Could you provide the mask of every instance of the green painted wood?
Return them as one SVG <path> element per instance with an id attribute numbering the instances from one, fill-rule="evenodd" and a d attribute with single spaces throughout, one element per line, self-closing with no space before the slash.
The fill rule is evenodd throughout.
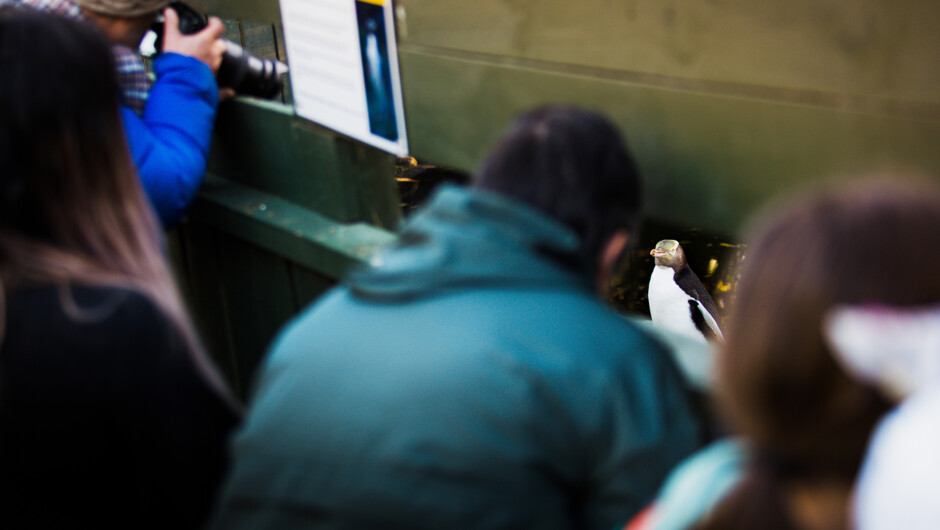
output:
<path id="1" fill-rule="evenodd" d="M 280 57 L 278 49 L 273 25 L 269 23 L 242 22 L 242 42 L 244 49 L 256 56 L 262 58 L 274 58 L 276 59 Z"/>
<path id="2" fill-rule="evenodd" d="M 394 241 L 393 233 L 363 223 L 343 224 L 281 198 L 210 175 L 192 209 L 189 220 L 171 234 L 171 254 L 179 272 L 180 283 L 206 347 L 240 396 L 247 396 L 252 374 L 278 329 L 293 315 L 335 284 L 349 268 L 365 262 L 380 248 Z"/>
<path id="3" fill-rule="evenodd" d="M 210 174 L 192 208 L 173 255 L 187 281 L 187 298 L 208 349 L 241 397 L 248 395 L 252 374 L 278 329 L 299 310 L 338 281 L 349 268 L 368 259 L 381 246 L 389 243 L 395 237 L 381 227 L 394 227 L 400 219 L 393 157 L 294 116 L 290 107 L 276 103 L 236 97 L 220 106 L 209 164 Z"/>
<path id="4" fill-rule="evenodd" d="M 201 11 L 222 17 L 235 18 L 252 22 L 280 24 L 280 14 L 278 0 L 186 0 L 189 4 Z"/>
<path id="5" fill-rule="evenodd" d="M 334 200 L 340 192 L 342 181 L 334 151 L 334 138 L 326 129 L 320 134 L 308 134 L 301 138 L 294 126 L 293 111 L 288 107 L 269 102 L 225 101 L 220 108 L 209 163 L 209 172 L 244 185 L 292 199 L 299 204 L 339 219 L 345 219 L 352 215 Z"/>
<path id="6" fill-rule="evenodd" d="M 222 282 L 219 270 L 222 263 L 219 253 L 217 231 L 207 225 L 195 223 L 185 223 L 170 233 L 168 240 L 175 243 L 170 246 L 170 255 L 177 271 L 177 279 L 188 305 L 195 324 L 204 345 L 225 377 L 231 382 L 236 393 L 243 395 L 245 378 L 235 353 L 226 297 L 226 287 Z"/>
<path id="7" fill-rule="evenodd" d="M 347 211 L 357 212 L 355 219 L 388 230 L 395 230 L 401 219 L 398 188 L 395 179 L 395 157 L 375 149 L 362 143 L 344 139 L 336 142 L 336 155 L 339 162 L 345 185 Z"/>
<path id="8" fill-rule="evenodd" d="M 348 225 L 330 219 L 276 196 L 210 176 L 192 210 L 189 221 L 179 229 L 172 249 L 175 260 L 184 272 L 181 279 L 198 327 L 207 347 L 239 395 L 246 397 L 254 370 L 277 331 L 290 317 L 333 285 L 350 267 L 367 261 L 378 249 L 394 240 L 393 234 L 364 223 Z"/>
<path id="9" fill-rule="evenodd" d="M 214 177 L 208 177 L 190 215 L 193 224 L 204 224 L 242 239 L 294 263 L 302 265 L 335 280 L 341 277 L 350 266 L 366 261 L 380 248 L 394 241 L 394 235 L 390 232 L 362 222 L 348 224 L 339 222 L 276 196 Z"/>
<path id="10" fill-rule="evenodd" d="M 241 44 L 242 42 L 242 32 L 239 21 L 237 19 L 227 18 L 222 18 L 225 29 L 221 37 L 236 43 Z"/>
<path id="11" fill-rule="evenodd" d="M 301 309 L 306 307 L 322 294 L 336 283 L 335 280 L 311 269 L 297 264 L 291 264 L 291 273 L 296 306 Z"/>
<path id="12" fill-rule="evenodd" d="M 216 236 L 219 249 L 219 263 L 218 272 L 220 280 L 225 286 L 225 315 L 229 321 L 232 341 L 232 356 L 238 368 L 238 378 L 235 387 L 241 397 L 246 397 L 250 391 L 251 378 L 276 334 L 287 320 L 296 312 L 288 263 L 283 259 L 239 238 L 220 232 Z"/>
<path id="13" fill-rule="evenodd" d="M 216 125 L 216 130 L 210 157 L 209 170 L 214 175 L 287 199 L 296 204 L 343 222 L 367 221 L 383 226 L 395 226 L 400 217 L 394 180 L 394 157 L 294 116 L 291 108 L 277 103 L 239 98 L 222 103 Z"/>

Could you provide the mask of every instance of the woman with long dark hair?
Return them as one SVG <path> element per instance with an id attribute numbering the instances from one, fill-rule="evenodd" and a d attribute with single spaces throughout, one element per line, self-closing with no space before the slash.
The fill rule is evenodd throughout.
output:
<path id="1" fill-rule="evenodd" d="M 827 327 L 834 311 L 844 307 L 876 305 L 915 309 L 940 303 L 940 188 L 934 183 L 889 179 L 866 179 L 858 183 L 819 190 L 789 202 L 758 225 L 749 240 L 747 258 L 731 315 L 727 341 L 718 358 L 716 392 L 721 411 L 739 440 L 716 444 L 696 456 L 673 473 L 644 528 L 747 529 L 836 529 L 849 527 L 848 503 L 873 428 L 897 397 L 865 378 L 858 377 L 835 349 Z"/>
<path id="2" fill-rule="evenodd" d="M 0 279 L 3 326 L 0 345 L 0 520 L 3 527 L 183 528 L 199 526 L 213 503 L 216 486 L 226 466 L 224 441 L 239 417 L 235 401 L 201 348 L 165 262 L 161 230 L 140 189 L 125 140 L 118 108 L 118 89 L 108 43 L 92 28 L 60 17 L 13 8 L 0 8 Z"/>

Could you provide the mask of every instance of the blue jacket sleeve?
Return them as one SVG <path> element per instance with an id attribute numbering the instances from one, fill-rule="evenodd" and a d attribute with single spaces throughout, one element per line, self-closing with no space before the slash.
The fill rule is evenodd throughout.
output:
<path id="1" fill-rule="evenodd" d="M 204 178 L 212 130 L 218 103 L 218 86 L 209 67 L 194 58 L 172 53 L 164 53 L 155 60 L 154 67 L 157 79 L 151 90 L 143 116 L 139 116 L 126 106 L 121 108 L 128 144 L 144 190 L 164 226 L 168 227 L 177 222 L 195 196 Z"/>

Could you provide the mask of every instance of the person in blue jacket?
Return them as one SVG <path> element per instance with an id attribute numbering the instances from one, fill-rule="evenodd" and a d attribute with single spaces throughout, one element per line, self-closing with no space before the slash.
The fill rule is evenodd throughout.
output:
<path id="1" fill-rule="evenodd" d="M 248 419 L 233 443 L 233 467 L 214 519 L 214 528 L 343 529 L 361 528 L 466 529 L 611 529 L 622 525 L 652 497 L 669 469 L 699 445 L 699 430 L 679 375 L 663 346 L 601 302 L 617 262 L 634 240 L 640 212 L 640 181 L 616 129 L 602 116 L 571 107 L 544 107 L 522 117 L 477 174 L 473 188 L 445 187 L 404 226 L 397 243 L 316 303 L 280 334 L 261 370 Z"/>
<path id="2" fill-rule="evenodd" d="M 164 11 L 165 24 L 163 53 L 152 64 L 157 79 L 152 85 L 136 52 L 144 35 L 168 0 L 21 0 L 24 4 L 35 8 L 89 21 L 105 34 L 112 43 L 121 91 L 121 109 L 127 140 L 145 192 L 164 227 L 170 227 L 180 220 L 198 191 L 204 178 L 212 130 L 219 101 L 219 88 L 214 78 L 226 46 L 219 37 L 225 28 L 219 18 L 211 17 L 207 27 L 194 35 L 182 35 L 178 28 L 178 17 L 171 8 Z"/>

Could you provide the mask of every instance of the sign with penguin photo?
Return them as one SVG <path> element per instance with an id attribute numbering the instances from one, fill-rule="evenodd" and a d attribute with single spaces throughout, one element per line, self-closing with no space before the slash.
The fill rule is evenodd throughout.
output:
<path id="1" fill-rule="evenodd" d="M 408 149 L 393 12 L 391 0 L 280 0 L 286 50 L 290 65 L 292 94 L 297 115 L 378 148 L 397 155 L 407 155 Z"/>

